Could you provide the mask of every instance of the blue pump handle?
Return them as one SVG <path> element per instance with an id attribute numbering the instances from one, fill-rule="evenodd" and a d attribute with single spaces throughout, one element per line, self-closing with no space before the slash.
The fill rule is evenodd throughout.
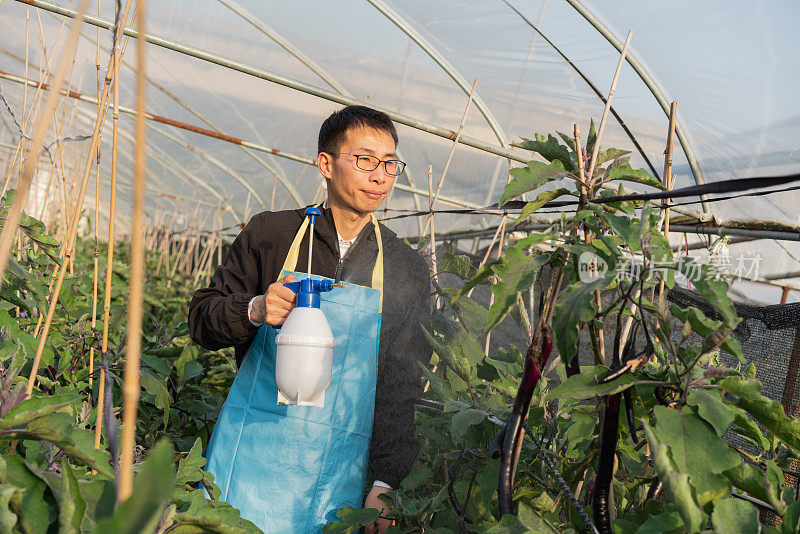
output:
<path id="1" fill-rule="evenodd" d="M 317 208 L 312 206 L 313 207 L 309 207 L 305 210 L 304 214 L 310 218 L 310 222 L 312 225 L 315 224 L 315 218 L 321 215 L 321 211 Z"/>
<path id="2" fill-rule="evenodd" d="M 308 278 L 295 282 L 291 282 L 283 284 L 298 295 L 296 307 L 307 307 L 320 308 L 320 298 L 319 293 L 332 290 L 333 286 L 333 281 L 329 279 L 315 279 Z"/>

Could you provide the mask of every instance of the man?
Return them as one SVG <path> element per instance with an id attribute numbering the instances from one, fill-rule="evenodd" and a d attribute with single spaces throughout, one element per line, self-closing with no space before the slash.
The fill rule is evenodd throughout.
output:
<path id="1" fill-rule="evenodd" d="M 422 392 L 418 359 L 424 363 L 430 353 L 420 327 L 430 318 L 429 272 L 425 261 L 372 216 L 406 165 L 396 158 L 397 133 L 388 115 L 362 106 L 349 106 L 329 116 L 319 131 L 317 165 L 327 184 L 328 197 L 314 226 L 311 273 L 346 283 L 344 288 L 322 294 L 323 307 L 336 337 L 333 379 L 326 394 L 324 407 L 277 406 L 274 396 L 274 330 L 281 325 L 295 305 L 295 294 L 283 285 L 296 279 L 295 266 L 307 267 L 309 234 L 305 233 L 304 209 L 257 214 L 235 240 L 224 264 L 216 270 L 209 287 L 197 291 L 190 305 L 189 320 L 191 339 L 212 350 L 234 345 L 240 369 L 209 444 L 209 466 L 228 501 L 266 532 L 318 532 L 326 523 L 336 519 L 335 510 L 341 506 L 361 507 L 367 458 L 373 482 L 362 505 L 380 510 L 382 517 L 374 527 L 382 533 L 390 523 L 384 502 L 377 496 L 398 486 L 409 471 L 419 449 L 412 431 L 414 401 Z M 353 308 L 334 308 L 348 299 Z"/>

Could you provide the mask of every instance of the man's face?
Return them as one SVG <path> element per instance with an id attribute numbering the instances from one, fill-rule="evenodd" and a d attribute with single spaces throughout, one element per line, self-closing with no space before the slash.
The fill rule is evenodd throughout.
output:
<path id="1" fill-rule="evenodd" d="M 386 173 L 383 162 L 373 171 L 363 171 L 356 166 L 356 155 L 371 155 L 383 160 L 396 159 L 395 144 L 390 134 L 386 132 L 360 126 L 349 129 L 346 133 L 346 138 L 339 148 L 335 156 L 323 153 L 318 156 L 318 165 L 323 176 L 328 179 L 328 193 L 329 203 L 363 216 L 376 211 L 388 193 L 396 177 Z"/>

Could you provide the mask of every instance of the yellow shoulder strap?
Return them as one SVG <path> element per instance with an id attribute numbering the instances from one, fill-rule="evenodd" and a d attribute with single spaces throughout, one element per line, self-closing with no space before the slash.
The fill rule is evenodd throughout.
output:
<path id="1" fill-rule="evenodd" d="M 371 215 L 374 226 L 378 249 L 378 253 L 372 275 L 372 288 L 376 289 L 380 291 L 380 296 L 379 313 L 382 312 L 383 292 L 383 257 L 382 238 L 378 222 L 377 221 L 374 215 Z"/>
<path id="2" fill-rule="evenodd" d="M 305 217 L 291 245 L 284 262 L 279 278 L 283 278 L 283 272 L 295 271 L 298 258 L 299 250 L 302 239 L 309 225 L 309 218 Z"/>
<path id="3" fill-rule="evenodd" d="M 379 312 L 382 312 L 383 282 L 383 251 L 381 234 L 377 219 L 371 214 L 378 246 L 378 253 L 372 274 L 372 288 L 379 290 L 381 293 Z M 309 225 L 309 218 L 305 217 L 289 249 L 280 274 L 279 279 L 283 277 L 285 272 L 295 271 L 297 263 L 301 242 Z M 318 208 L 322 203 L 317 205 Z"/>

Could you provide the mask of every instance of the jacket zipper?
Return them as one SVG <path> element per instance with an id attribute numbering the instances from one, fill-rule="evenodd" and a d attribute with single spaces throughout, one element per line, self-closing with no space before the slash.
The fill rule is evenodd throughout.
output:
<path id="1" fill-rule="evenodd" d="M 337 283 L 341 282 L 340 278 L 342 271 L 344 260 L 350 255 L 352 251 L 361 240 L 362 242 L 362 237 L 366 234 L 362 231 L 348 249 L 344 256 L 339 258 L 336 269 L 335 273 L 334 282 Z M 338 249 L 338 235 L 337 237 L 337 251 Z"/>

